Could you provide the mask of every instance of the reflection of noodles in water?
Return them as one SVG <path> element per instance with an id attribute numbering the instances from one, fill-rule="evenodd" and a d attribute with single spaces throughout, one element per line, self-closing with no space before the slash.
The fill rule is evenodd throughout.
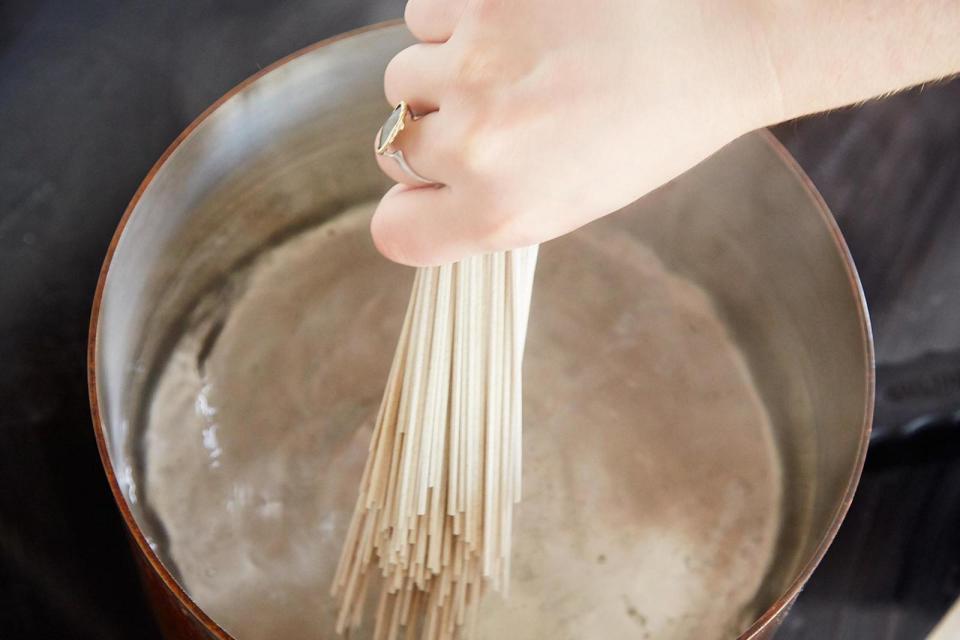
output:
<path id="1" fill-rule="evenodd" d="M 524 363 L 524 499 L 515 510 L 510 600 L 491 595 L 483 601 L 477 636 L 484 639 L 585 638 L 728 639 L 749 623 L 751 602 L 766 574 L 779 522 L 781 482 L 769 422 L 743 362 L 702 290 L 670 273 L 646 250 L 602 221 L 542 247 Z M 410 271 L 379 258 L 368 239 L 368 209 L 362 209 L 295 238 L 258 259 L 208 356 L 197 366 L 211 321 L 198 323 L 180 339 L 160 379 L 151 404 L 146 439 L 145 497 L 166 527 L 169 555 L 193 599 L 239 639 L 333 639 L 337 610 L 328 592 L 352 508 L 410 287 Z M 350 637 L 371 637 L 372 624 Z"/>
<path id="2" fill-rule="evenodd" d="M 406 627 L 405 638 L 417 634 L 424 640 L 450 640 L 460 628 L 473 638 L 480 599 L 487 586 L 508 595 L 513 504 L 520 500 L 521 460 L 521 366 L 537 251 L 535 247 L 472 257 L 454 264 L 418 269 L 377 419 L 355 509 L 331 590 L 340 605 L 337 632 L 360 627 L 369 587 L 379 590 L 373 639 L 396 638 L 400 629 Z"/>

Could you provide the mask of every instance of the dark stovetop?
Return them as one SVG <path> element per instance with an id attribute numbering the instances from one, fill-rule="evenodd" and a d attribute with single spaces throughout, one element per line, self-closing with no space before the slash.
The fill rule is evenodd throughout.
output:
<path id="1" fill-rule="evenodd" d="M 0 638 L 157 638 L 140 590 L 119 519 L 102 473 L 90 428 L 85 381 L 85 343 L 90 304 L 102 256 L 124 207 L 153 162 L 192 118 L 238 81 L 285 54 L 318 39 L 371 22 L 401 15 L 403 0 L 130 0 L 1 0 L 0 5 L 0 561 Z M 960 81 L 779 127 L 777 132 L 812 177 L 836 213 L 859 268 L 873 316 L 879 362 L 878 424 L 885 427 L 870 454 L 858 495 L 834 545 L 787 620 L 780 640 L 869 639 L 920 639 L 960 592 L 960 437 L 949 411 L 960 409 Z M 925 415 L 939 416 L 939 429 L 914 430 Z"/>

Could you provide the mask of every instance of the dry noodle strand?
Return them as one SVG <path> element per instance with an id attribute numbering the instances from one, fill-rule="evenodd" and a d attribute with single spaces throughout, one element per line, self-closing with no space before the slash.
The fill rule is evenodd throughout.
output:
<path id="1" fill-rule="evenodd" d="M 418 269 L 372 437 L 358 497 L 331 590 L 341 607 L 336 626 L 338 634 L 361 625 L 369 588 L 378 588 L 373 640 L 450 640 L 475 628 L 479 601 L 487 588 L 508 594 L 513 506 L 520 498 L 521 456 L 521 368 L 537 253 L 537 246 L 469 258 L 455 264 Z"/>

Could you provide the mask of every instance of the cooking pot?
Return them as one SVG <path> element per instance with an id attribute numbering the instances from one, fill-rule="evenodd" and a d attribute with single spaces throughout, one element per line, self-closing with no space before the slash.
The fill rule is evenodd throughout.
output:
<path id="1" fill-rule="evenodd" d="M 89 387 L 95 433 L 106 475 L 130 535 L 146 588 L 164 633 L 171 638 L 231 638 L 178 584 L 176 569 L 157 552 L 158 523 L 136 494 L 142 456 L 139 438 L 144 419 L 144 398 L 188 315 L 205 294 L 264 249 L 341 212 L 348 205 L 377 198 L 389 184 L 375 166 L 370 142 L 387 109 L 382 93 L 382 73 L 390 58 L 413 40 L 402 25 L 390 24 L 371 27 L 325 41 L 285 58 L 236 87 L 206 111 L 178 137 L 146 177 L 123 216 L 105 259 L 93 306 L 89 344 Z M 739 138 L 684 175 L 629 206 L 618 218 L 626 233 L 638 234 L 670 269 L 706 289 L 746 359 L 771 420 L 782 467 L 783 520 L 772 564 L 757 598 L 757 617 L 740 639 L 770 638 L 835 536 L 853 495 L 865 457 L 873 405 L 873 353 L 868 317 L 858 277 L 837 226 L 812 184 L 773 136 L 763 130 Z"/>

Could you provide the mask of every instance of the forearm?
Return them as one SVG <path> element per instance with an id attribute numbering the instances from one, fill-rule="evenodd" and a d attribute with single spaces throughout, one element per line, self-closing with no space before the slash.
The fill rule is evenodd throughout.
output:
<path id="1" fill-rule="evenodd" d="M 779 121 L 851 104 L 960 72 L 960 0 L 776 0 L 772 2 L 752 0 L 759 13 L 771 80 L 771 121 Z"/>

